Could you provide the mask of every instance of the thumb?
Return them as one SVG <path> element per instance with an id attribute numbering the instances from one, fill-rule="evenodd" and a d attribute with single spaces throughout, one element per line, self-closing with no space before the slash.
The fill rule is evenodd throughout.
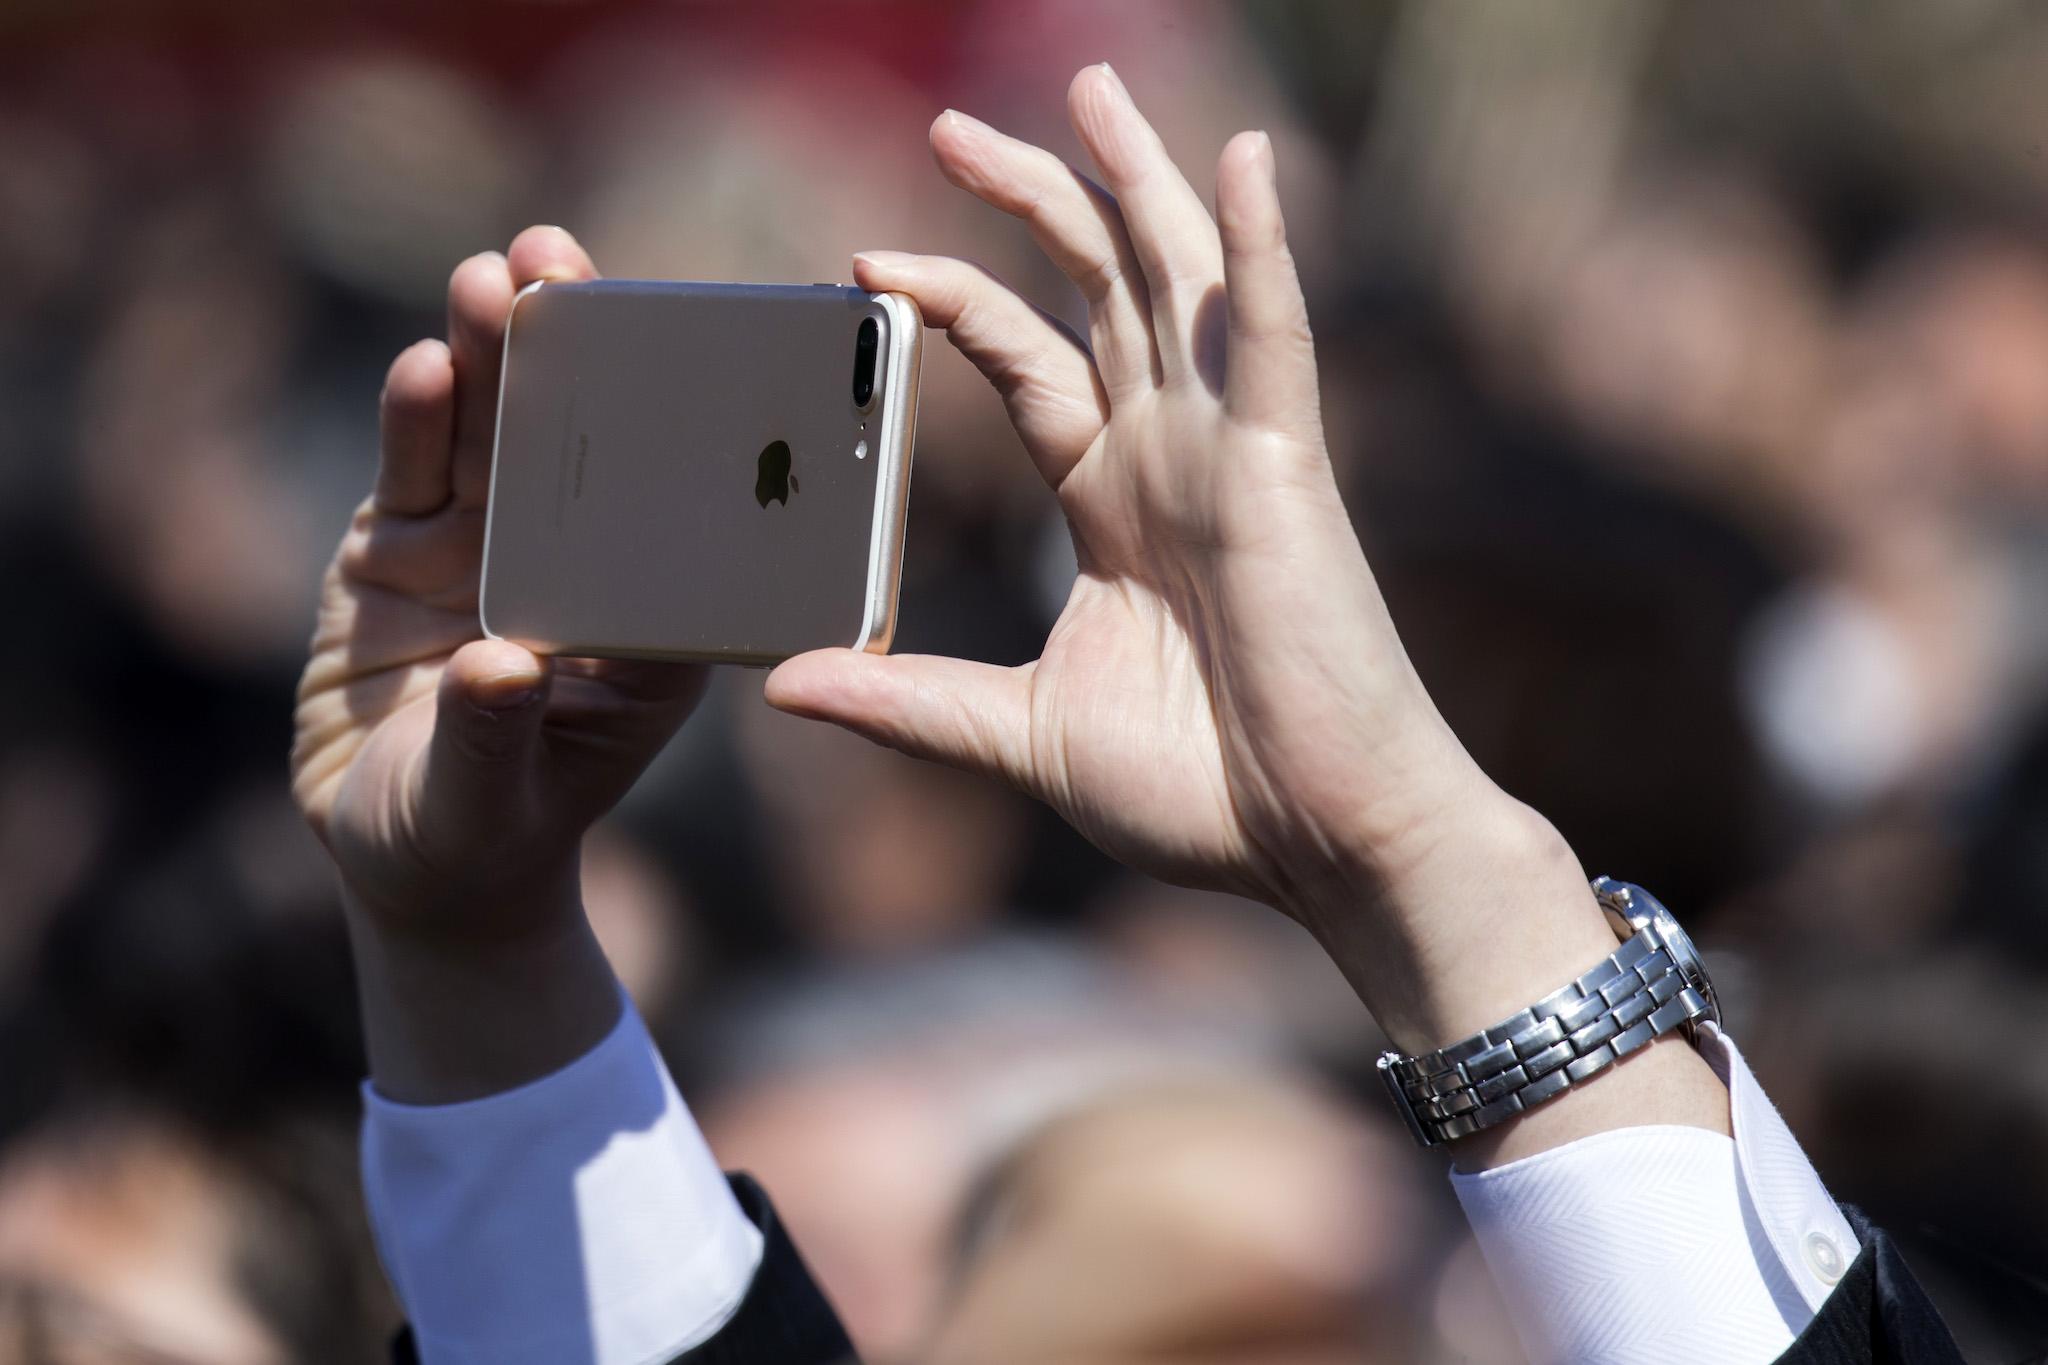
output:
<path id="1" fill-rule="evenodd" d="M 1029 729 L 1030 665 L 1008 668 L 938 656 L 884 656 L 843 649 L 825 649 L 786 660 L 768 676 L 764 694 L 768 704 L 791 714 L 827 721 L 906 754 L 1005 781 L 1028 792 L 1035 790 L 1030 763 Z"/>
<path id="2" fill-rule="evenodd" d="M 463 645 L 445 666 L 438 690 L 434 729 L 427 751 L 424 778 L 424 802 L 433 821 L 457 828 L 518 828 L 517 811 L 507 807 L 527 797 L 544 719 L 550 675 L 547 663 L 520 645 L 485 638 Z"/>

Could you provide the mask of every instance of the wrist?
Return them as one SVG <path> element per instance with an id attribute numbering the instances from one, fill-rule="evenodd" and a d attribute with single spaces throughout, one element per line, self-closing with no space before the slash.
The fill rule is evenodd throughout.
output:
<path id="1" fill-rule="evenodd" d="M 1343 861 L 1347 874 L 1323 879 L 1307 907 L 1289 907 L 1316 934 L 1396 1048 L 1406 1052 L 1426 1051 L 1491 1025 L 1573 978 L 1615 947 L 1615 937 L 1570 846 L 1550 822 L 1477 774 L 1468 788 L 1441 803 L 1438 814 L 1411 826 L 1398 841 L 1380 835 L 1358 843 Z"/>
<path id="2" fill-rule="evenodd" d="M 558 1070 L 596 1046 L 617 1022 L 622 1003 L 616 979 L 581 910 L 571 877 L 567 891 L 493 915 L 488 907 L 434 907 L 443 914 L 391 916 L 369 913 L 354 896 L 344 893 L 372 1080 L 380 1093 L 395 1101 L 414 1104 L 449 1104 L 509 1090 Z"/>
<path id="3" fill-rule="evenodd" d="M 352 930 L 402 947 L 483 953 L 499 948 L 515 953 L 520 943 L 558 937 L 566 928 L 582 920 L 579 838 L 559 850 L 471 848 L 455 854 L 379 850 L 375 857 L 357 858 L 335 852 L 344 912 Z M 451 865 L 448 873 L 437 870 L 437 864 Z"/>
<path id="4" fill-rule="evenodd" d="M 1574 979 L 1615 949 L 1617 939 L 1568 843 L 1548 820 L 1490 785 L 1453 806 L 1461 815 L 1416 844 L 1414 857 L 1365 862 L 1348 905 L 1324 895 L 1312 927 L 1366 1004 L 1394 1048 L 1407 1055 L 1430 1051 L 1494 1025 Z M 1694 1050 L 1671 1036 L 1527 1114 L 1456 1143 L 1458 1165 L 1467 1170 L 1502 1164 L 1597 1133 L 1643 1123 L 1677 1124 L 1730 1134 L 1727 1094 L 1712 1070 Z"/>

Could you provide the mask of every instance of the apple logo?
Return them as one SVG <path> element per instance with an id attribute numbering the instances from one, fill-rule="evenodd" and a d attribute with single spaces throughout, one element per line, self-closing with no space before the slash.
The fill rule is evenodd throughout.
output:
<path id="1" fill-rule="evenodd" d="M 790 494 L 799 491 L 798 481 L 791 472 L 792 455 L 788 442 L 776 439 L 765 447 L 758 457 L 755 496 L 758 503 L 764 510 L 771 500 L 787 505 Z"/>

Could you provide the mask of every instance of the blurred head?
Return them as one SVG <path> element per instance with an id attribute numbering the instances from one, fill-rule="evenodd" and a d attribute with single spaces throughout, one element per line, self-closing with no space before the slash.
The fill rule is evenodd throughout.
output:
<path id="1" fill-rule="evenodd" d="M 1406 1358 L 1401 1327 L 1370 1312 L 1371 1297 L 1397 1283 L 1410 1249 L 1406 1235 L 1415 1223 L 1403 1167 L 1388 1139 L 1298 1081 L 1247 1075 L 1133 1086 L 1053 1121 L 1024 1141 L 985 1178 L 968 1205 L 953 1292 L 928 1358 L 933 1365 L 1194 1360 L 1220 1365 L 1317 1365 Z"/>
<path id="2" fill-rule="evenodd" d="M 1276 1361 L 1300 1342 L 1352 1343 L 1363 1299 L 1409 1264 L 1408 1238 L 1426 1218 L 1409 1200 L 1415 1177 L 1380 1135 L 1299 1077 L 1265 1020 L 1182 994 L 1171 998 L 1101 957 L 1045 941 L 1012 939 L 933 956 L 808 974 L 742 1004 L 708 1040 L 729 1076 L 697 1091 L 696 1108 L 721 1159 L 761 1178 L 860 1347 L 875 1359 L 919 1358 L 937 1329 L 944 1361 L 1106 1360 L 1187 1339 L 1235 1347 L 1244 1333 L 1248 1360 Z M 1333 1356 L 1301 1359 L 1359 1360 L 1350 1344 Z"/>
<path id="3" fill-rule="evenodd" d="M 1781 205 L 1752 180 L 1725 172 L 1673 169 L 1631 184 L 1565 262 L 1540 303 L 1534 362 L 1567 414 L 1601 444 L 1624 452 L 1682 485 L 1751 494 L 1775 464 L 1795 455 L 1809 425 L 1827 355 L 1827 299 L 1815 254 Z"/>
<path id="4" fill-rule="evenodd" d="M 239 1142 L 230 1154 L 166 1116 L 133 1109 L 96 1106 L 49 1120 L 0 1154 L 0 1361 L 8 1365 L 307 1365 L 376 1359 L 391 1318 L 357 1204 L 347 1133 L 310 1130 Z"/>
<path id="5" fill-rule="evenodd" d="M 1955 230 L 1911 242 L 1884 260 L 1859 292 L 1851 315 L 1844 367 L 1849 394 L 1895 415 L 1893 426 L 1916 439 L 1901 455 L 1934 467 L 1947 486 L 1990 502 L 2018 499 L 2039 508 L 2048 498 L 2048 282 L 2048 247 L 2010 235 Z"/>

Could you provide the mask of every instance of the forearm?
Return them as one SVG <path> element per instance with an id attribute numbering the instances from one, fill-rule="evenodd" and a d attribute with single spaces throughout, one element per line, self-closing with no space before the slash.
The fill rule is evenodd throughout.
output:
<path id="1" fill-rule="evenodd" d="M 620 998 L 614 975 L 583 914 L 573 873 L 542 893 L 547 903 L 537 912 L 506 917 L 530 928 L 496 941 L 446 938 L 394 926 L 392 915 L 372 916 L 344 890 L 373 1085 L 379 1093 L 396 1102 L 419 1105 L 450 1104 L 506 1091 L 559 1070 L 597 1045 L 619 1019 Z"/>

